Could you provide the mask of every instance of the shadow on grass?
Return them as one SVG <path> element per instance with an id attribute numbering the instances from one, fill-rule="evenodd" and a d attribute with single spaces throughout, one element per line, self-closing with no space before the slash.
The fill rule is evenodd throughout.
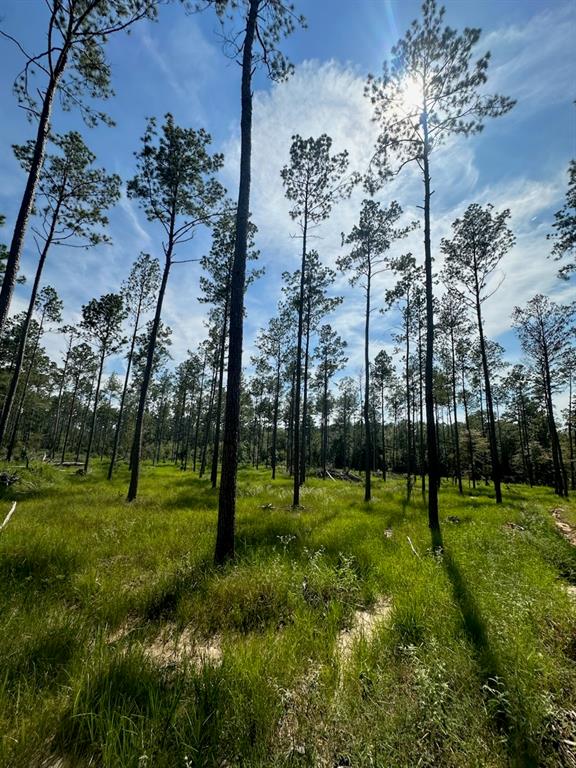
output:
<path id="1" fill-rule="evenodd" d="M 29 591 L 44 591 L 56 588 L 61 593 L 69 583 L 73 573 L 80 567 L 80 561 L 76 554 L 55 546 L 43 548 L 37 544 L 27 549 L 20 547 L 0 553 L 0 582 L 5 592 Z"/>
<path id="2" fill-rule="evenodd" d="M 204 558 L 188 567 L 182 567 L 158 579 L 153 588 L 145 597 L 140 610 L 142 615 L 149 621 L 166 620 L 174 615 L 183 597 L 199 589 L 204 582 L 212 575 L 214 568 L 211 558 Z"/>
<path id="3" fill-rule="evenodd" d="M 525 728 L 526 718 L 521 700 L 515 702 L 516 713 L 512 712 L 507 696 L 506 680 L 497 657 L 490 645 L 485 622 L 458 566 L 450 553 L 444 550 L 443 564 L 451 584 L 454 600 L 461 613 L 464 632 L 472 647 L 483 679 L 483 689 L 489 700 L 489 708 L 498 729 L 506 734 L 511 764 L 517 768 L 536 768 L 539 764 L 539 751 Z M 437 541 L 433 541 L 433 546 L 437 547 Z"/>
<path id="4" fill-rule="evenodd" d="M 162 507 L 167 510 L 174 509 L 180 510 L 185 509 L 212 509 L 217 510 L 218 496 L 219 492 L 218 488 L 214 489 L 209 484 L 201 485 L 202 481 L 197 481 L 187 485 L 186 489 L 170 498 L 163 500 Z M 147 493 L 145 490 L 141 492 L 143 496 Z"/>

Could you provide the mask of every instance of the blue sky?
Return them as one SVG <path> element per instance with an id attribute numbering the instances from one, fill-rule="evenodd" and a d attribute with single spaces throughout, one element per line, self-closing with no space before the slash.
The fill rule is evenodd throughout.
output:
<path id="1" fill-rule="evenodd" d="M 551 246 L 546 240 L 555 211 L 563 204 L 569 159 L 575 156 L 576 40 L 576 2 L 520 0 L 453 0 L 447 3 L 446 21 L 453 27 L 480 26 L 484 30 L 477 52 L 492 51 L 488 88 L 519 100 L 515 109 L 503 118 L 489 122 L 480 136 L 452 141 L 433 158 L 433 241 L 449 234 L 450 224 L 472 201 L 510 208 L 517 244 L 501 266 L 506 279 L 496 295 L 485 305 L 487 333 L 505 345 L 511 357 L 519 355 L 514 335 L 508 330 L 511 309 L 540 291 L 561 301 L 573 297 L 574 287 L 555 278 L 556 265 L 546 258 Z M 278 172 L 287 161 L 291 135 L 317 136 L 324 131 L 334 138 L 334 150 L 348 149 L 355 169 L 365 170 L 374 137 L 370 106 L 362 93 L 367 72 L 379 72 L 383 58 L 419 11 L 420 3 L 412 0 L 301 0 L 296 6 L 308 19 L 308 29 L 297 31 L 283 46 L 297 70 L 286 84 L 274 85 L 259 74 L 255 82 L 252 210 L 266 276 L 252 286 L 247 297 L 245 363 L 249 358 L 256 332 L 276 310 L 282 270 L 298 268 L 298 246 Z M 104 106 L 118 126 L 84 129 L 77 115 L 55 110 L 56 130 L 80 129 L 99 164 L 129 180 L 134 170 L 133 156 L 147 116 L 172 112 L 181 125 L 206 128 L 214 137 L 214 149 L 225 152 L 226 164 L 221 178 L 235 198 L 239 147 L 239 66 L 224 57 L 218 36 L 219 24 L 211 12 L 187 16 L 177 2 L 161 8 L 158 23 L 139 23 L 129 36 L 119 34 L 107 44 L 116 96 Z M 82 303 L 105 292 L 116 290 L 141 249 L 161 257 L 159 238 L 133 202 L 125 199 L 110 216 L 113 245 L 88 251 L 58 248 L 48 258 L 44 282 L 55 286 L 64 301 L 67 321 L 78 317 Z M 8 216 L 2 239 L 8 241 L 24 180 L 9 147 L 34 135 L 10 90 L 21 63 L 20 53 L 7 41 L 0 40 L 3 79 L 0 85 L 0 212 Z M 168 292 L 165 319 L 173 329 L 173 356 L 176 363 L 204 337 L 204 307 L 197 302 L 199 269 L 196 264 L 175 265 Z M 45 36 L 46 14 L 42 0 L 2 0 L 2 27 L 32 50 L 39 50 Z M 330 321 L 348 342 L 351 375 L 361 370 L 362 292 L 349 287 L 345 275 L 339 275 L 336 291 L 346 299 Z M 313 244 L 324 261 L 332 266 L 341 252 L 341 231 L 348 232 L 356 221 L 362 197 L 360 190 L 336 208 Z M 414 169 L 406 171 L 380 193 L 383 201 L 398 199 L 409 218 L 419 218 L 423 186 Z M 372 354 L 383 346 L 393 348 L 388 333 L 396 318 L 374 315 Z M 210 245 L 205 233 L 181 250 L 178 258 L 199 258 Z M 422 257 L 421 231 L 398 247 Z M 31 276 L 35 262 L 31 238 L 27 239 L 23 271 Z M 50 353 L 57 355 L 63 343 L 54 335 L 46 337 Z M 24 307 L 28 288 L 19 286 L 13 310 Z M 391 281 L 385 274 L 376 288 L 376 304 Z M 121 368 L 121 360 L 111 360 L 110 367 Z"/>

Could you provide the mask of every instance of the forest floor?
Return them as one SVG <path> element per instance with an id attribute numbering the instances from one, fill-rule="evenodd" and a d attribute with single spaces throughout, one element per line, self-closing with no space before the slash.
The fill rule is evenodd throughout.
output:
<path id="1" fill-rule="evenodd" d="M 268 471 L 241 471 L 238 504 L 238 555 L 235 563 L 219 569 L 212 565 L 218 495 L 208 482 L 170 466 L 144 467 L 138 500 L 126 504 L 127 471 L 122 467 L 111 484 L 105 480 L 104 467 L 96 464 L 88 477 L 44 465 L 18 471 L 22 481 L 0 493 L 0 524 L 14 499 L 18 509 L 0 535 L 0 765 L 18 768 L 67 768 L 73 766 L 164 768 L 308 766 L 369 768 L 576 766 L 576 550 L 556 527 L 552 510 L 562 507 L 566 520 L 576 520 L 576 502 L 558 500 L 549 489 L 511 486 L 497 508 L 488 487 L 467 488 L 461 498 L 452 483 L 444 482 L 440 498 L 445 553 L 432 552 L 425 510 L 418 487 L 407 502 L 404 479 L 375 480 L 373 502 L 363 503 L 361 486 L 312 478 L 302 490 L 302 510 L 290 510 L 290 479 L 270 480 Z"/>

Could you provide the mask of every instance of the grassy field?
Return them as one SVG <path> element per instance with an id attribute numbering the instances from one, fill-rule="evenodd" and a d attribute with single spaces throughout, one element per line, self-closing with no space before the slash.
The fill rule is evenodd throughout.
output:
<path id="1" fill-rule="evenodd" d="M 558 501 L 548 489 L 509 488 L 499 509 L 490 497 L 491 488 L 467 489 L 463 498 L 446 482 L 440 496 L 445 550 L 442 557 L 431 552 L 425 510 L 417 488 L 408 504 L 402 478 L 375 482 L 373 503 L 364 504 L 360 487 L 312 479 L 302 491 L 302 510 L 291 511 L 289 478 L 270 481 L 267 472 L 242 471 L 239 491 L 237 563 L 218 570 L 212 564 L 217 495 L 206 482 L 169 466 L 144 468 L 139 499 L 130 506 L 124 501 L 128 475 L 122 473 L 110 484 L 97 464 L 87 478 L 46 466 L 19 471 L 22 482 L 2 492 L 0 523 L 14 499 L 18 510 L 0 536 L 0 765 L 18 768 L 89 766 L 161 768 L 305 766 L 390 768 L 494 766 L 576 766 L 576 604 L 569 586 L 576 584 L 576 550 L 559 535 L 550 512 Z M 567 515 L 576 515 L 576 504 L 563 501 Z"/>

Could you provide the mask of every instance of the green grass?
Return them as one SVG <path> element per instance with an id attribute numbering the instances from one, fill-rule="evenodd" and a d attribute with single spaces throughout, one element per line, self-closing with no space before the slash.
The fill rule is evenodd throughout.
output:
<path id="1" fill-rule="evenodd" d="M 289 478 L 271 482 L 266 471 L 243 470 L 240 479 L 238 505 L 238 557 L 234 564 L 216 570 L 212 563 L 218 495 L 207 482 L 169 466 L 144 467 L 139 500 L 126 504 L 127 475 L 123 471 L 109 484 L 97 462 L 87 478 L 42 465 L 21 471 L 21 482 L 1 492 L 0 506 L 7 511 L 11 500 L 18 500 L 17 510 L 0 539 L 0 766 L 49 766 L 64 756 L 67 766 L 110 766 L 144 768 L 311 766 L 440 767 L 569 766 L 576 722 L 576 616 L 566 585 L 576 583 L 576 551 L 556 532 L 549 510 L 559 505 L 549 489 L 512 486 L 499 509 L 485 486 L 460 498 L 452 484 L 445 483 L 440 495 L 445 555 L 432 553 L 424 506 L 417 488 L 406 505 L 403 478 L 375 482 L 373 503 L 365 504 L 358 486 L 312 479 L 302 491 L 302 510 L 292 512 Z M 391 600 L 391 613 L 370 638 L 358 641 L 345 665 L 336 652 L 338 633 L 354 624 L 354 611 L 368 609 L 381 597 Z M 189 652 L 154 654 L 160 638 L 177 638 L 183 632 Z M 219 654 L 202 665 L 189 648 L 218 647 Z M 575 503 L 562 502 L 569 515 L 576 515 Z"/>

